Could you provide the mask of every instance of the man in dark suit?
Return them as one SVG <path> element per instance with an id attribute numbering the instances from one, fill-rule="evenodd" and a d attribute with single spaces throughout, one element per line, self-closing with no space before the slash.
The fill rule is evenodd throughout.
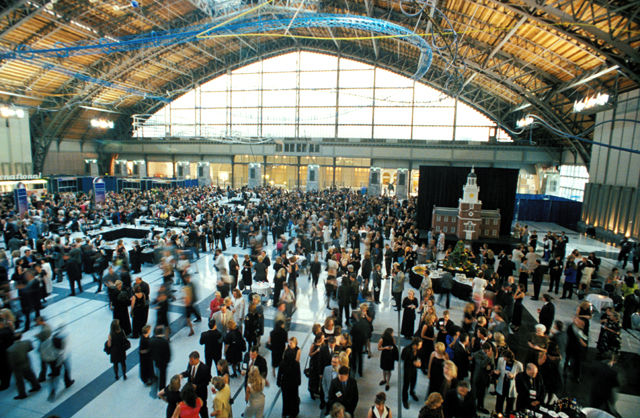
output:
<path id="1" fill-rule="evenodd" d="M 237 288 L 240 267 L 239 265 L 238 258 L 238 254 L 234 254 L 230 261 L 229 262 L 229 273 L 233 279 L 232 288 L 233 289 Z"/>
<path id="2" fill-rule="evenodd" d="M 543 401 L 545 396 L 544 387 L 541 376 L 538 373 L 538 369 L 536 365 L 529 363 L 526 368 L 526 370 L 517 374 L 515 380 L 516 390 L 518 395 L 516 401 L 516 411 L 522 411 L 540 405 Z"/>
<path id="3" fill-rule="evenodd" d="M 267 363 L 265 358 L 259 355 L 259 348 L 256 344 L 250 348 L 249 352 L 245 354 L 242 366 L 241 374 L 245 376 L 244 387 L 246 388 L 247 383 L 248 379 L 248 371 L 252 368 L 250 367 L 256 366 L 259 370 L 261 375 L 265 380 L 267 385 L 269 384 L 267 378 L 268 372 L 268 368 Z"/>
<path id="4" fill-rule="evenodd" d="M 323 345 L 320 349 L 320 360 L 321 370 L 330 365 L 331 363 L 332 356 L 335 352 L 335 348 L 336 342 L 335 337 L 331 337 L 326 340 L 326 344 Z"/>
<path id="5" fill-rule="evenodd" d="M 353 416 L 358 402 L 359 397 L 357 383 L 355 379 L 349 377 L 349 368 L 342 365 L 338 371 L 338 377 L 332 380 L 329 390 L 329 393 L 327 405 L 328 410 L 331 410 L 333 404 L 337 402 L 343 405 L 346 411 Z"/>
<path id="6" fill-rule="evenodd" d="M 545 303 L 541 309 L 538 309 L 539 317 L 539 323 L 546 327 L 546 334 L 548 334 L 552 328 L 553 323 L 555 318 L 555 307 L 552 302 L 553 298 L 550 294 L 546 293 L 542 296 Z"/>
<path id="7" fill-rule="evenodd" d="M 534 296 L 530 298 L 533 300 L 539 300 L 540 291 L 542 286 L 544 270 L 539 259 L 535 260 L 536 265 L 532 272 L 532 281 L 534 289 Z"/>
<path id="8" fill-rule="evenodd" d="M 339 313 L 344 321 L 345 328 L 347 326 L 350 318 L 350 304 L 352 296 L 353 289 L 348 275 L 344 275 L 340 286 L 338 289 L 337 296 L 339 309 Z M 341 325 L 341 321 L 339 318 L 337 321 L 337 325 Z"/>
<path id="9" fill-rule="evenodd" d="M 504 281 L 510 276 L 514 275 L 515 268 L 515 264 L 512 260 L 512 254 L 507 254 L 509 255 L 505 256 L 500 260 L 499 271 L 500 278 Z"/>
<path id="10" fill-rule="evenodd" d="M 440 281 L 440 285 L 441 293 L 438 299 L 438 303 L 440 306 L 442 301 L 446 296 L 446 309 L 450 309 L 450 297 L 453 285 L 453 277 L 450 272 L 445 272 L 442 277 Z"/>
<path id="11" fill-rule="evenodd" d="M 200 344 L 205 346 L 205 363 L 209 366 L 210 370 L 216 370 L 217 364 L 222 356 L 222 333 L 217 328 L 215 320 L 209 320 L 209 330 L 201 333 Z"/>
<path id="12" fill-rule="evenodd" d="M 70 284 L 71 296 L 75 296 L 75 284 L 77 283 L 80 294 L 83 292 L 81 281 L 82 275 L 81 269 L 79 263 L 69 253 L 65 253 L 63 257 L 64 263 L 64 269 L 67 273 L 69 282 Z"/>
<path id="13" fill-rule="evenodd" d="M 445 395 L 443 402 L 443 412 L 445 418 L 477 418 L 475 395 L 470 392 L 470 386 L 468 382 L 461 380 L 458 383 L 456 388 L 448 391 Z"/>
<path id="14" fill-rule="evenodd" d="M 549 262 L 549 269 L 550 281 L 549 292 L 552 292 L 555 286 L 555 294 L 557 295 L 559 291 L 559 287 L 560 279 L 562 275 L 563 271 L 563 264 L 562 259 L 560 255 L 556 255 L 554 259 Z"/>
<path id="15" fill-rule="evenodd" d="M 351 332 L 352 344 L 352 370 L 354 377 L 357 372 L 359 373 L 361 378 L 363 375 L 363 355 L 362 355 L 371 327 L 370 322 L 371 320 L 368 315 L 364 315 L 357 323 L 353 325 Z"/>
<path id="16" fill-rule="evenodd" d="M 417 368 L 423 367 L 418 356 L 418 353 L 422 346 L 422 339 L 418 337 L 414 337 L 410 345 L 403 348 L 401 355 L 404 369 L 402 395 L 402 404 L 405 409 L 409 409 L 408 401 L 409 393 L 415 401 L 419 400 L 415 393 L 415 389 L 417 378 Z"/>
<path id="17" fill-rule="evenodd" d="M 166 373 L 167 367 L 171 359 L 171 350 L 168 339 L 165 335 L 166 330 L 164 326 L 159 325 L 154 328 L 154 336 L 149 340 L 150 355 L 158 371 L 157 375 L 158 377 L 158 390 L 163 390 L 166 386 Z"/>
<path id="18" fill-rule="evenodd" d="M 134 274 L 139 274 L 141 271 L 142 253 L 142 249 L 138 242 L 139 241 L 133 241 L 133 248 L 129 252 L 129 256 L 131 267 L 131 272 Z"/>
<path id="19" fill-rule="evenodd" d="M 208 390 L 208 385 L 211 378 L 210 368 L 204 363 L 200 361 L 199 352 L 195 351 L 190 354 L 187 370 L 182 373 L 182 376 L 188 378 L 187 382 L 194 385 L 196 394 L 203 402 L 203 406 L 200 410 L 200 418 L 208 418 L 207 400 Z"/>
<path id="20" fill-rule="evenodd" d="M 453 350 L 453 361 L 456 365 L 458 369 L 458 378 L 461 380 L 466 378 L 468 374 L 470 362 L 470 355 L 468 347 L 469 343 L 469 335 L 466 333 L 461 333 L 454 345 Z"/>

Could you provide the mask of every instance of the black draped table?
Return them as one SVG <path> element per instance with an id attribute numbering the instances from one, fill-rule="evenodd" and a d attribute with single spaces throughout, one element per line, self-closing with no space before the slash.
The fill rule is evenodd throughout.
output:
<path id="1" fill-rule="evenodd" d="M 456 298 L 466 301 L 471 299 L 472 289 L 471 281 L 469 281 L 466 275 L 464 279 L 459 276 L 455 276 L 456 273 L 460 274 L 462 272 L 456 272 L 453 269 L 452 273 L 454 276 L 451 293 Z M 426 267 L 424 266 L 415 266 L 409 273 L 409 280 L 411 285 L 418 290 L 424 278 L 423 274 L 417 273 L 416 270 L 420 271 L 419 267 Z M 436 270 L 431 272 L 430 276 L 434 293 L 438 294 L 442 293 L 441 284 L 441 279 L 442 273 Z"/>

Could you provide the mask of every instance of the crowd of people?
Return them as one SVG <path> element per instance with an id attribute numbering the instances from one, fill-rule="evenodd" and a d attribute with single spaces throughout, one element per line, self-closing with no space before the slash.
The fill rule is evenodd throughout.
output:
<path id="1" fill-rule="evenodd" d="M 105 205 L 92 205 L 90 195 L 45 195 L 22 220 L 5 200 L 1 209 L 5 248 L 0 254 L 0 391 L 8 388 L 14 373 L 19 400 L 26 397 L 25 378 L 36 392 L 51 367 L 51 397 L 56 398 L 56 380 L 65 366 L 65 386 L 72 386 L 63 328 L 52 330 L 41 315 L 54 282 L 62 282 L 66 273 L 71 297 L 82 291 L 83 274 L 92 276 L 99 294 L 104 286 L 113 317 L 104 347 L 113 365 L 115 378 L 127 379 L 126 358 L 132 339 L 139 339 L 140 378 L 145 385 L 158 384 L 158 396 L 167 402 L 167 417 L 231 416 L 230 379 L 243 378 L 246 406 L 244 418 L 264 416 L 265 388 L 274 382 L 281 390 L 283 401 L 282 417 L 296 417 L 300 411 L 300 387 L 307 379 L 307 391 L 323 412 L 334 417 L 353 416 L 359 401 L 357 378 L 364 376 L 363 359 L 377 354 L 370 348 L 378 304 L 391 298 L 402 317 L 401 329 L 385 328 L 376 344 L 384 390 L 377 394 L 367 417 L 392 417 L 391 409 L 385 403 L 397 362 L 402 369 L 402 406 L 409 410 L 409 397 L 420 404 L 419 418 L 467 418 L 489 413 L 484 398 L 495 395 L 497 413 L 528 409 L 551 402 L 563 395 L 563 376 L 570 371 L 579 381 L 593 310 L 583 299 L 571 324 L 556 320 L 553 301 L 564 276 L 562 299 L 585 295 L 600 263 L 595 255 L 565 254 L 568 237 L 549 232 L 540 243 L 536 232 L 516 225 L 514 236 L 524 241 L 510 253 L 495 254 L 487 245 L 471 256 L 479 267 L 473 281 L 473 290 L 457 325 L 450 319 L 451 273 L 442 276 L 438 301 L 427 271 L 419 288 L 410 288 L 406 280 L 413 266 L 449 256 L 441 231 L 430 231 L 425 243 L 418 238 L 416 201 L 411 199 L 400 202 L 388 196 L 372 197 L 348 190 L 305 192 L 266 188 L 233 190 L 211 187 L 108 194 Z M 169 303 L 182 298 L 190 336 L 195 335 L 193 323 L 202 321 L 194 275 L 198 266 L 193 260 L 213 254 L 216 290 L 209 304 L 208 330 L 200 334 L 201 351 L 192 351 L 186 371 L 168 378 L 167 369 L 171 359 L 171 337 L 175 332 L 168 320 Z M 624 280 L 613 273 L 605 281 L 624 299 L 620 308 L 603 312 L 597 348 L 601 356 L 614 359 L 620 349 L 621 329 L 640 305 L 638 285 L 631 271 Z M 141 241 L 134 241 L 129 251 L 122 240 L 109 250 L 99 233 L 87 234 L 90 225 L 106 226 L 144 222 L 166 227 L 143 242 L 151 251 L 163 278 L 158 292 L 152 295 L 149 284 L 139 277 L 143 261 Z M 306 274 L 312 287 L 324 284 L 327 318 L 313 326 L 307 362 L 301 367 L 301 346 L 289 332 L 298 299 L 298 277 Z M 506 338 L 520 329 L 525 295 L 544 300 L 535 333 L 528 337 L 526 353 L 509 347 Z M 40 329 L 36 339 L 42 360 L 40 377 L 36 378 L 28 358 L 33 342 L 22 340 L 22 334 L 30 329 L 32 312 Z M 428 391 L 421 401 L 415 390 L 420 371 L 428 378 Z M 615 413 L 610 397 L 599 395 L 597 407 Z M 540 295 L 546 262 L 551 282 L 547 293 Z M 274 309 L 273 329 L 264 326 L 266 309 Z M 263 343 L 271 352 L 271 381 L 267 361 L 260 353 Z M 254 283 L 266 283 L 271 292 L 256 293 L 251 290 Z M 213 393 L 213 403 L 208 403 L 208 391 Z"/>

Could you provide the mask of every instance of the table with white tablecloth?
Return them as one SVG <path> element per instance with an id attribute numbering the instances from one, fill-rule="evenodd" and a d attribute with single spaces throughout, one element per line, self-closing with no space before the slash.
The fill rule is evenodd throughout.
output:
<path id="1" fill-rule="evenodd" d="M 263 302 L 264 304 L 264 301 L 270 299 L 272 292 L 271 284 L 268 282 L 254 282 L 251 287 L 252 292 L 256 293 L 260 295 Z"/>
<path id="2" fill-rule="evenodd" d="M 615 307 L 612 299 L 604 295 L 596 294 L 591 294 L 586 297 L 587 302 L 588 301 L 600 312 L 608 307 Z"/>

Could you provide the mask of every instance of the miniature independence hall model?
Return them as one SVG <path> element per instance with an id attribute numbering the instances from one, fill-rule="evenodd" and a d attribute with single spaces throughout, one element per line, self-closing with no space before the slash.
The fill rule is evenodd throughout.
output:
<path id="1" fill-rule="evenodd" d="M 436 232 L 442 231 L 446 234 L 455 234 L 458 238 L 466 240 L 475 240 L 485 237 L 492 237 L 497 238 L 499 235 L 501 217 L 499 209 L 495 210 L 482 210 L 482 202 L 478 200 L 479 188 L 477 184 L 477 176 L 472 168 L 470 173 L 467 178 L 467 182 L 463 187 L 463 198 L 459 200 L 459 208 L 436 207 L 434 204 L 432 222 L 432 226 Z"/>

